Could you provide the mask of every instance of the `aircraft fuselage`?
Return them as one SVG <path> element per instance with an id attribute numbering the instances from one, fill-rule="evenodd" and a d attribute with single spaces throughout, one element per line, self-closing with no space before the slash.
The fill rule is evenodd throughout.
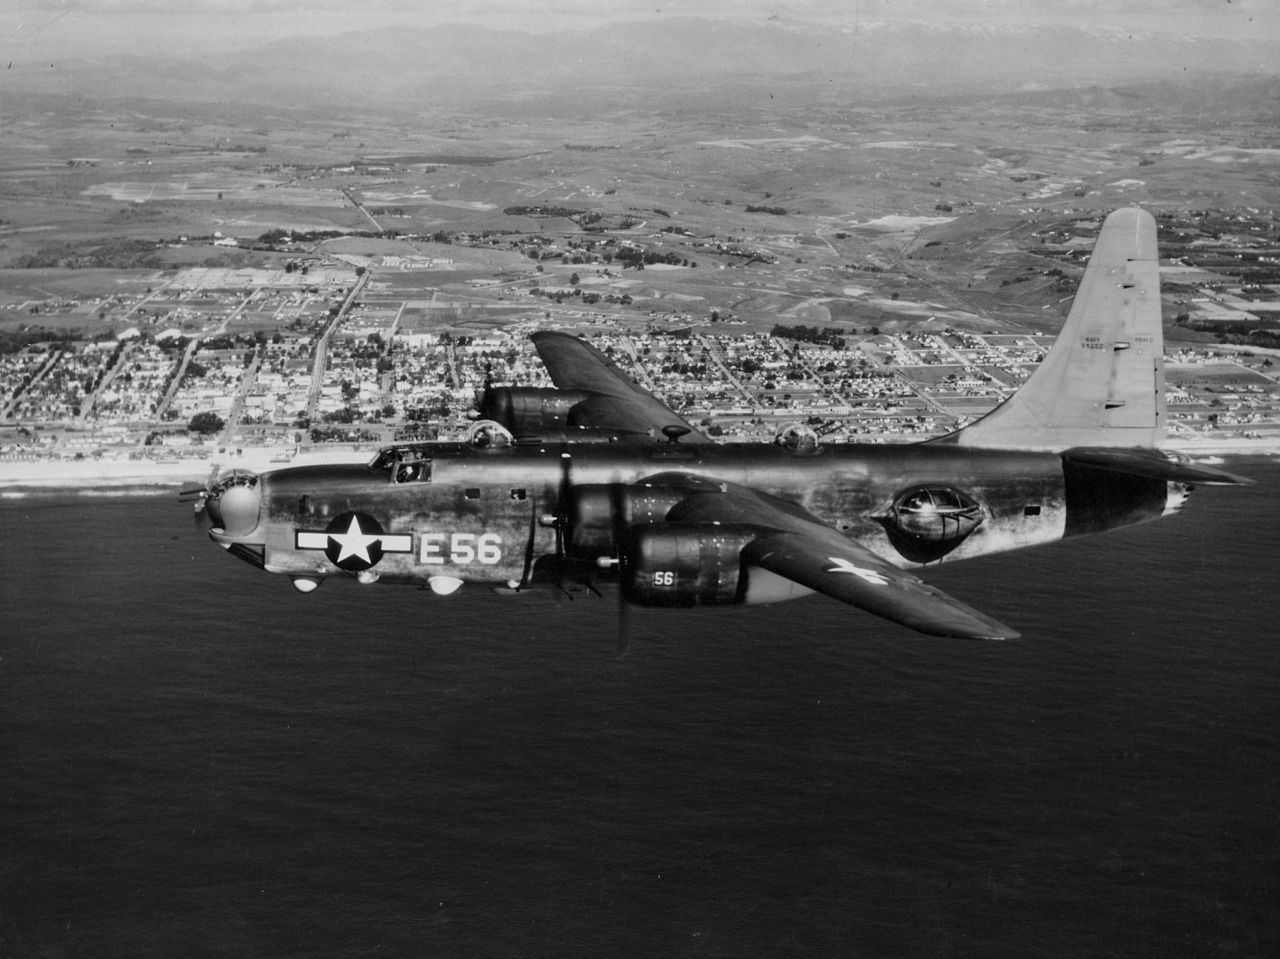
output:
<path id="1" fill-rule="evenodd" d="M 343 572 L 362 580 L 420 584 L 468 582 L 500 586 L 532 586 L 538 572 L 556 577 L 601 569 L 618 550 L 617 531 L 672 520 L 667 510 L 692 490 L 736 483 L 800 508 L 901 569 L 1017 549 L 1158 517 L 1180 505 L 1186 486 L 1153 478 L 1137 478 L 1073 464 L 1057 453 L 987 450 L 935 444 L 826 446 L 799 452 L 775 446 L 690 444 L 630 445 L 520 445 L 483 449 L 460 443 L 431 443 L 386 449 L 374 463 L 286 468 L 256 476 L 256 515 L 217 525 L 210 535 L 244 559 L 309 586 Z"/>

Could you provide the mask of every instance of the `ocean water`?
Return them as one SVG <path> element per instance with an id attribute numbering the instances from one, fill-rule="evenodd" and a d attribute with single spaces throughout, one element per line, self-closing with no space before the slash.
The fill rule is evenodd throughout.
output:
<path id="1" fill-rule="evenodd" d="M 1258 487 L 1198 490 L 1182 516 L 1107 536 L 940 569 L 929 580 L 1024 632 L 1023 640 L 1000 644 L 926 638 L 820 598 L 760 610 L 630 611 L 622 654 L 613 600 L 500 599 L 476 589 L 445 600 L 411 589 L 330 582 L 308 597 L 217 550 L 169 491 L 163 495 L 38 495 L 0 498 L 0 956 L 937 957 L 1274 956 L 1280 945 L 1280 464 L 1261 460 L 1235 463 Z"/>

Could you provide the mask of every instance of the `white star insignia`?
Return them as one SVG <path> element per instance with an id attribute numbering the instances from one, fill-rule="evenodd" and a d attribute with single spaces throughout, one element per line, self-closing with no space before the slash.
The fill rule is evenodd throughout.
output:
<path id="1" fill-rule="evenodd" d="M 339 564 L 349 557 L 357 557 L 367 564 L 372 565 L 373 561 L 368 551 L 368 547 L 379 540 L 381 536 L 365 534 L 359 524 L 358 517 L 352 516 L 348 530 L 343 534 L 332 533 L 328 535 L 342 547 L 338 557 L 335 562 Z"/>
<path id="2" fill-rule="evenodd" d="M 889 579 L 881 573 L 875 570 L 861 567 L 846 559 L 835 557 L 828 557 L 828 559 L 837 565 L 825 571 L 831 573 L 847 573 L 857 576 L 872 585 L 883 586 L 889 585 Z"/>

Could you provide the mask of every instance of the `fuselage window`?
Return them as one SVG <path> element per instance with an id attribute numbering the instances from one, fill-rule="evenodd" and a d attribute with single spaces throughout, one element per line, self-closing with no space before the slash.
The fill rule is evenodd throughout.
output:
<path id="1" fill-rule="evenodd" d="M 514 501 L 524 501 L 527 497 L 526 489 L 522 488 L 510 488 L 510 498 Z"/>
<path id="2" fill-rule="evenodd" d="M 474 487 L 464 489 L 464 497 L 468 499 L 479 499 L 481 494 L 481 489 Z"/>

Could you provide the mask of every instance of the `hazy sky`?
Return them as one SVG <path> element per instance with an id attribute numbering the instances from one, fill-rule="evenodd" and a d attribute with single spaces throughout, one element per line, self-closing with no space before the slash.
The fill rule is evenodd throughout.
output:
<path id="1" fill-rule="evenodd" d="M 174 54 L 241 47 L 300 34 L 327 34 L 391 26 L 426 26 L 448 22 L 467 22 L 498 29 L 557 31 L 592 28 L 612 22 L 680 16 L 699 16 L 760 21 L 773 17 L 855 27 L 879 21 L 904 19 L 1033 24 L 1067 21 L 1222 37 L 1280 38 L 1280 0 L 168 0 L 4 0 L 0 20 L 0 61 L 24 62 L 109 53 Z"/>

